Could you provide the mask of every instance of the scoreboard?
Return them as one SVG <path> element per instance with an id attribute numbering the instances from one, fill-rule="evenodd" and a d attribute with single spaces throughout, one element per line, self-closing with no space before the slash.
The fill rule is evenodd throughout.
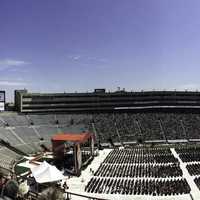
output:
<path id="1" fill-rule="evenodd" d="M 5 91 L 0 91 L 0 111 L 4 111 L 5 109 Z"/>

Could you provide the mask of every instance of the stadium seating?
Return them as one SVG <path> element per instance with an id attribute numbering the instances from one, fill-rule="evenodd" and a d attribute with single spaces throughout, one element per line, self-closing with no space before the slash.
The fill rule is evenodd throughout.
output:
<path id="1" fill-rule="evenodd" d="M 89 114 L 50 114 L 40 115 L 36 114 L 26 115 L 21 115 L 14 113 L 8 114 L 0 114 L 0 137 L 5 138 L 9 134 L 7 128 L 11 127 L 20 127 L 27 128 L 31 125 L 36 127 L 45 136 L 41 136 L 49 139 L 53 133 L 62 132 L 80 132 L 88 130 L 97 133 L 98 140 L 102 143 L 108 143 L 111 137 L 113 142 L 125 142 L 136 141 L 140 138 L 142 141 L 167 140 L 167 141 L 181 139 L 200 139 L 200 115 L 189 113 L 185 114 L 173 113 L 111 113 Z M 53 126 L 57 127 L 57 129 L 49 128 Z M 20 133 L 20 138 L 24 132 Z M 17 139 L 15 143 L 20 143 Z M 48 135 L 47 131 L 51 132 Z M 1 134 L 6 132 L 7 134 Z"/>
<path id="2" fill-rule="evenodd" d="M 39 126 L 36 128 L 35 128 L 38 132 L 40 136 L 46 140 L 50 140 L 53 135 L 57 133 L 58 133 L 58 131 L 57 127 L 53 126 L 49 126 L 51 125 L 47 126 Z"/>
<path id="3" fill-rule="evenodd" d="M 29 154 L 33 154 L 42 151 L 41 144 L 45 144 L 49 148 L 51 148 L 51 140 L 52 135 L 62 132 L 71 132 L 77 133 L 86 131 L 90 131 L 96 134 L 97 139 L 102 143 L 107 143 L 111 141 L 116 142 L 127 142 L 136 141 L 141 138 L 143 141 L 162 140 L 167 141 L 179 139 L 200 139 L 200 114 L 188 113 L 131 113 L 107 113 L 85 114 L 46 114 L 42 115 L 36 114 L 26 115 L 22 115 L 15 113 L 0 113 L 0 138 L 24 152 Z M 152 177 L 161 176 L 176 176 L 176 175 L 168 173 L 168 167 L 173 169 L 179 171 L 179 167 L 177 159 L 173 157 L 169 149 L 162 149 L 157 149 L 156 150 L 138 149 L 127 150 L 125 154 L 119 150 L 114 150 L 103 163 L 101 167 L 107 167 L 111 170 L 114 170 L 113 175 L 114 177 L 123 176 L 112 166 L 108 166 L 108 164 L 114 165 L 114 164 L 127 164 L 127 170 L 133 170 L 132 174 L 136 173 L 138 177 L 141 176 L 138 170 L 145 174 Z M 176 150 L 183 162 L 189 162 L 200 161 L 200 148 L 198 147 L 189 148 L 177 147 Z M 157 175 L 156 170 L 161 170 L 161 174 Z M 195 174 L 196 165 L 194 167 L 192 174 Z M 101 168 L 98 173 L 102 174 Z M 161 165 L 159 166 L 155 166 L 156 163 Z M 141 166 L 144 164 L 149 164 L 146 166 Z M 155 171 L 149 171 L 150 168 Z M 190 165 L 189 172 L 191 167 Z"/>
<path id="4" fill-rule="evenodd" d="M 108 142 L 108 139 L 111 137 L 115 143 L 116 142 L 119 141 L 115 124 L 115 120 L 114 115 L 108 114 L 99 114 L 95 115 L 94 113 L 93 117 L 93 121 L 95 126 L 96 131 L 98 134 L 99 140 L 104 142 Z"/>
<path id="5" fill-rule="evenodd" d="M 30 141 L 35 142 L 37 142 L 39 139 L 37 134 L 36 136 L 35 130 L 30 127 L 24 126 L 26 127 L 16 127 L 14 130 L 15 133 L 21 138 L 22 138 L 25 143 L 30 143 Z"/>
<path id="6" fill-rule="evenodd" d="M 27 117 L 31 123 L 32 121 L 34 125 L 50 125 L 55 123 L 55 115 L 49 114 L 47 115 L 28 115 Z"/>
<path id="7" fill-rule="evenodd" d="M 164 113 L 111 113 L 109 114 L 93 114 L 93 121 L 95 125 L 98 134 L 102 142 L 108 141 L 108 138 L 111 136 L 114 142 L 119 140 L 119 135 L 123 141 L 137 140 L 137 138 L 143 138 L 143 140 L 166 140 L 189 139 L 200 139 L 200 114 L 194 114 Z M 117 130 L 119 134 L 117 134 Z"/>
<path id="8" fill-rule="evenodd" d="M 12 172 L 12 168 L 16 161 L 20 159 L 22 156 L 18 154 L 13 151 L 9 150 L 9 149 L 4 147 L 0 147 L 0 171 L 3 171 L 4 174 L 8 174 L 11 170 Z"/>
<path id="9" fill-rule="evenodd" d="M 194 139 L 198 138 L 199 140 L 200 136 L 200 133 L 199 135 L 200 129 L 200 115 L 198 114 L 193 114 L 187 113 L 189 114 L 184 114 L 183 117 L 183 123 L 186 130 L 187 137 L 191 139 L 192 138 L 196 138 Z"/>
<path id="10" fill-rule="evenodd" d="M 34 154 L 43 151 L 42 144 L 51 150 L 51 138 L 54 134 L 63 132 L 78 133 L 88 131 L 94 132 L 101 143 L 108 143 L 111 139 L 114 143 L 120 142 L 124 143 L 127 142 L 136 141 L 140 138 L 144 141 L 162 140 L 167 141 L 181 139 L 200 139 L 200 114 L 195 114 L 189 113 L 185 114 L 171 113 L 117 113 L 83 114 L 71 114 L 19 115 L 15 113 L 11 114 L 0 114 L 0 139 L 1 139 L 25 153 L 30 154 Z M 146 148 L 138 146 L 134 147 L 124 145 L 125 148 L 120 149 L 114 148 L 101 163 L 97 170 L 93 173 L 91 178 L 86 184 L 85 191 L 89 193 L 121 194 L 150 195 L 158 196 L 186 194 L 190 193 L 190 188 L 183 176 L 179 161 L 172 153 L 169 147 L 162 147 Z M 186 168 L 191 176 L 197 176 L 193 179 L 200 189 L 200 178 L 197 177 L 200 175 L 200 162 L 200 147 L 197 145 L 175 145 L 175 150 L 183 162 L 185 162 Z M 23 156 L 0 145 L 0 169 L 10 171 L 18 160 Z M 87 153 L 82 154 L 83 162 L 88 158 Z"/>
<path id="11" fill-rule="evenodd" d="M 61 126 L 60 129 L 61 132 L 65 132 L 76 133 L 80 133 L 86 131 L 87 129 L 84 124 L 77 124 L 79 125 L 74 124 L 76 125 Z"/>
<path id="12" fill-rule="evenodd" d="M 115 194 L 138 195 L 152 195 L 156 196 L 167 195 L 171 195 L 186 194 L 190 192 L 190 188 L 188 184 L 185 179 L 165 180 L 151 180 L 145 179 L 141 180 L 127 179 L 119 179 L 105 178 L 101 178 L 93 177 L 89 182 L 85 189 L 86 192 L 93 193 Z"/>
<path id="13" fill-rule="evenodd" d="M 10 127 L 6 128 L 0 128 L 0 138 L 1 138 L 6 141 L 10 143 L 12 145 L 16 145 L 21 144 L 21 141 L 11 132 Z"/>
<path id="14" fill-rule="evenodd" d="M 29 124 L 27 119 L 25 115 L 19 115 L 15 113 L 14 114 L 8 115 L 1 115 L 1 119 L 6 123 L 4 124 L 8 124 L 10 126 L 15 126 L 13 127 L 18 126 L 27 126 Z"/>

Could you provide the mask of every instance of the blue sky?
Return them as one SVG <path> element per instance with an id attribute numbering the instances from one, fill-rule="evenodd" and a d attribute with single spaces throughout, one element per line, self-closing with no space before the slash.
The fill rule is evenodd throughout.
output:
<path id="1" fill-rule="evenodd" d="M 13 90 L 26 88 L 34 92 L 56 92 L 91 91 L 95 88 L 106 88 L 113 91 L 119 86 L 128 90 L 164 90 L 180 90 L 189 89 L 193 90 L 200 89 L 200 0 L 123 0 L 41 0 L 0 0 L 0 90 L 5 88 L 9 102 L 13 97 Z"/>

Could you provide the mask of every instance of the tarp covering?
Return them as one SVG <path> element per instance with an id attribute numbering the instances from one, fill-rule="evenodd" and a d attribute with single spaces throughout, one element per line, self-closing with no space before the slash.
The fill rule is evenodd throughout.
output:
<path id="1" fill-rule="evenodd" d="M 62 173 L 62 172 L 57 169 L 56 167 L 49 164 L 45 161 L 43 163 L 38 166 L 34 167 L 31 168 L 32 173 L 34 177 L 36 180 L 36 182 L 40 183 L 55 182 L 61 180 L 63 180 L 65 178 Z"/>

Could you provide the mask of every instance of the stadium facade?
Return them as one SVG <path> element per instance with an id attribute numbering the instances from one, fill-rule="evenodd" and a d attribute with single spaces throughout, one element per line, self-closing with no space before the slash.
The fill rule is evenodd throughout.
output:
<path id="1" fill-rule="evenodd" d="M 94 92 L 86 93 L 32 93 L 25 90 L 15 90 L 15 106 L 17 111 L 23 113 L 56 112 L 84 112 L 109 111 L 132 110 L 140 110 L 149 109 L 147 110 L 158 109 L 199 109 L 200 107 L 200 92 L 178 91 L 166 91 L 130 92 L 122 91 L 110 92 L 106 92 L 105 89 L 95 89 Z"/>

